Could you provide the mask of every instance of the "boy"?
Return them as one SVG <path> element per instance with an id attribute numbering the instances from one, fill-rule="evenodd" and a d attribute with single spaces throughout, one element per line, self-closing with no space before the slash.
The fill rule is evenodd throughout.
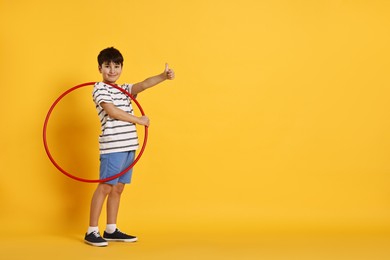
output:
<path id="1" fill-rule="evenodd" d="M 138 147 L 138 141 L 135 124 L 149 126 L 149 118 L 145 116 L 138 117 L 133 115 L 133 111 L 130 98 L 120 91 L 105 83 L 115 84 L 121 75 L 123 64 L 123 57 L 117 49 L 112 47 L 102 50 L 98 56 L 98 64 L 99 71 L 102 75 L 103 81 L 95 84 L 93 92 L 93 98 L 101 123 L 102 134 L 99 137 L 100 161 L 100 179 L 107 178 L 119 173 L 130 165 L 134 159 L 135 151 Z M 120 198 L 126 184 L 130 183 L 132 175 L 132 169 L 131 169 L 123 175 L 113 180 L 103 183 L 99 183 L 94 193 L 91 201 L 89 227 L 85 236 L 85 242 L 94 246 L 108 246 L 107 240 L 129 242 L 135 242 L 137 237 L 125 234 L 116 227 Z M 158 84 L 166 80 L 172 80 L 175 76 L 173 70 L 166 64 L 164 72 L 155 76 L 150 77 L 141 82 L 134 84 L 124 84 L 120 86 L 134 96 L 141 92 Z M 107 197 L 107 225 L 102 238 L 99 234 L 98 223 L 103 204 Z"/>

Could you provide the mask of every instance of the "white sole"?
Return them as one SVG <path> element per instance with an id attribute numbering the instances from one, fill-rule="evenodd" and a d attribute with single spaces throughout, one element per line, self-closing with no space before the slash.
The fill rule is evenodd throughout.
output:
<path id="1" fill-rule="evenodd" d="M 108 243 L 95 243 L 87 241 L 84 242 L 86 243 L 93 246 L 99 247 L 103 247 L 108 246 Z"/>
<path id="2" fill-rule="evenodd" d="M 137 238 L 133 239 L 115 239 L 103 238 L 108 241 L 119 242 L 136 242 L 138 239 Z"/>

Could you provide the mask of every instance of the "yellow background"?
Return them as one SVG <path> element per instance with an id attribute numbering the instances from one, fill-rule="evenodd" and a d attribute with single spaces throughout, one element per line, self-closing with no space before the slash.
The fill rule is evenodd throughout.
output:
<path id="1" fill-rule="evenodd" d="M 31 250 L 36 258 L 48 249 L 42 246 L 50 241 L 53 254 L 60 249 L 67 259 L 78 256 L 60 247 L 75 248 L 87 259 L 98 251 L 81 243 L 88 224 L 89 204 L 95 185 L 77 182 L 61 174 L 50 162 L 45 153 L 42 140 L 42 127 L 48 109 L 58 96 L 71 87 L 84 82 L 101 80 L 95 58 L 101 49 L 114 45 L 126 58 L 120 82 L 137 82 L 162 71 L 167 61 L 177 74 L 175 81 L 165 82 L 139 96 L 139 100 L 152 123 L 145 153 L 135 168 L 133 182 L 124 193 L 118 225 L 124 230 L 141 237 L 137 245 L 117 245 L 98 252 L 120 252 L 149 259 L 197 259 L 201 258 L 252 259 L 269 254 L 269 260 L 281 254 L 277 244 L 298 258 L 319 259 L 315 251 L 305 250 L 320 245 L 323 237 L 388 236 L 390 229 L 389 121 L 390 1 L 363 1 L 256 0 L 140 1 L 96 1 L 0 0 L 1 43 L 0 58 L 2 104 L 0 210 L 2 250 L 18 259 Z M 48 130 L 48 140 L 54 156 L 64 168 L 81 177 L 96 179 L 98 172 L 98 146 L 99 123 L 91 97 L 92 86 L 74 92 L 62 100 L 53 113 Z M 355 258 L 388 259 L 390 250 L 383 249 L 383 255 L 370 258 L 378 249 L 364 251 L 358 246 Z M 298 237 L 304 241 L 321 238 L 313 245 L 298 244 L 299 251 L 291 249 Z M 37 240 L 27 251 L 18 249 Z M 332 245 L 334 250 L 346 247 L 341 243 Z M 104 230 L 105 210 L 99 223 Z M 5 234 L 12 234 L 13 240 L 6 239 Z"/>

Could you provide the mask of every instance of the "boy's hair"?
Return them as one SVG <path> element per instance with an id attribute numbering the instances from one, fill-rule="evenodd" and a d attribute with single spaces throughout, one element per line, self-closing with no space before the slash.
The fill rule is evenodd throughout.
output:
<path id="1" fill-rule="evenodd" d="M 99 66 L 102 66 L 105 62 L 109 63 L 112 62 L 116 64 L 120 64 L 122 67 L 124 59 L 122 55 L 118 50 L 113 47 L 109 47 L 101 51 L 98 56 L 98 62 Z"/>

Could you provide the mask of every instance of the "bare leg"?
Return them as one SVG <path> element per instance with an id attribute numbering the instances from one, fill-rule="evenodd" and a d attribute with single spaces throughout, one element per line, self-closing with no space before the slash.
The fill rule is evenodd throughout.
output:
<path id="1" fill-rule="evenodd" d="M 126 184 L 120 183 L 116 184 L 118 185 L 113 186 L 111 191 L 108 195 L 107 202 L 107 224 L 115 224 L 117 223 L 117 219 L 121 195 L 124 189 L 125 185 Z"/>
<path id="2" fill-rule="evenodd" d="M 93 195 L 91 203 L 90 212 L 90 218 L 89 225 L 92 226 L 98 226 L 98 223 L 102 208 L 102 207 L 107 196 L 113 190 L 113 186 L 108 184 L 100 183 L 99 183 Z"/>

